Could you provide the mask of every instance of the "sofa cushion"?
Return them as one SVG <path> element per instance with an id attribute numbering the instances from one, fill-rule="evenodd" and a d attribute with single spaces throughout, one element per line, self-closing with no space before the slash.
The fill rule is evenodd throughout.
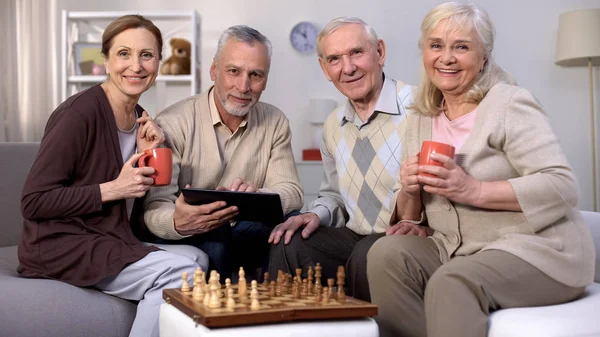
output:
<path id="1" fill-rule="evenodd" d="M 136 304 L 105 294 L 96 290 L 76 287 L 59 281 L 43 279 L 30 279 L 18 277 L 16 271 L 17 263 L 17 246 L 0 248 L 0 297 L 3 303 L 0 307 L 0 329 L 2 336 L 47 336 L 51 337 L 78 336 L 92 337 L 121 336 L 128 336 L 136 311 Z"/>
<path id="2" fill-rule="evenodd" d="M 0 161 L 0 197 L 0 226 L 2 233 L 0 236 L 0 247 L 10 246 L 18 244 L 20 234 L 23 222 L 20 210 L 20 203 L 24 182 L 39 148 L 39 143 L 0 143 Z"/>
<path id="3" fill-rule="evenodd" d="M 600 283 L 595 283 L 588 287 L 582 297 L 575 301 L 559 305 L 535 307 L 507 309 L 496 311 L 490 316 L 488 337 L 583 337 L 600 336 L 600 322 L 597 310 L 600 305 Z"/>

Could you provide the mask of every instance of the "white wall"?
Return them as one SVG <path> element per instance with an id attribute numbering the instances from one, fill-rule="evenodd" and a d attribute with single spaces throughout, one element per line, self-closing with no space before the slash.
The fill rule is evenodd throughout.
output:
<path id="1" fill-rule="evenodd" d="M 332 18 L 345 15 L 358 16 L 374 27 L 387 44 L 388 55 L 385 70 L 389 76 L 411 83 L 418 81 L 419 53 L 416 45 L 421 21 L 426 12 L 441 1 L 427 0 L 416 1 L 386 0 L 304 0 L 300 1 L 278 0 L 222 0 L 218 1 L 196 0 L 101 0 L 57 0 L 58 10 L 122 10 L 141 11 L 197 9 L 202 19 L 202 89 L 206 89 L 211 83 L 208 71 L 220 33 L 231 25 L 246 24 L 258 29 L 273 42 L 274 52 L 267 90 L 263 94 L 262 99 L 279 107 L 287 114 L 292 128 L 294 153 L 298 160 L 301 156 L 301 150 L 310 144 L 306 119 L 306 108 L 309 98 L 330 97 L 342 102 L 342 97 L 323 75 L 318 65 L 316 54 L 302 55 L 293 50 L 289 41 L 289 32 L 297 21 L 311 21 L 321 28 Z M 562 68 L 554 64 L 554 52 L 559 13 L 571 10 L 600 7 L 600 0 L 575 0 L 571 1 L 551 0 L 479 0 L 475 2 L 487 10 L 496 26 L 497 40 L 494 54 L 498 64 L 514 76 L 522 86 L 533 92 L 545 107 L 566 154 L 578 178 L 581 190 L 580 209 L 592 209 L 592 176 L 589 154 L 591 150 L 589 119 L 589 96 L 587 68 Z M 595 107 L 598 116 L 600 111 L 600 71 L 595 69 Z"/>

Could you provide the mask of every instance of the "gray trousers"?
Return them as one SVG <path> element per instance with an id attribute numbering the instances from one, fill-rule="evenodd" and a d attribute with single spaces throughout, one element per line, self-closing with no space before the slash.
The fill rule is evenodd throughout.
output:
<path id="1" fill-rule="evenodd" d="M 433 240 L 417 236 L 396 235 L 382 238 L 375 243 L 368 254 L 367 270 L 373 304 L 378 304 L 378 315 L 376 319 L 379 325 L 380 336 L 419 337 L 423 336 L 436 337 L 482 337 L 487 336 L 489 314 L 495 310 L 506 308 L 549 305 L 567 302 L 577 298 L 585 289 L 569 287 L 556 281 L 523 260 L 511 254 L 497 250 L 482 251 L 472 255 L 456 257 L 446 264 L 441 264 L 438 250 Z"/>
<path id="2" fill-rule="evenodd" d="M 206 272 L 208 267 L 208 257 L 200 250 L 194 247 L 178 245 L 155 245 L 164 250 L 150 253 L 143 258 L 125 267 L 119 274 L 106 278 L 98 283 L 94 287 L 107 294 L 129 300 L 139 301 L 135 319 L 129 335 L 131 337 L 159 337 L 159 320 L 158 320 L 160 304 L 163 303 L 162 290 L 170 288 L 180 288 L 182 283 L 182 275 L 184 271 L 188 272 L 190 285 L 195 269 L 199 266 Z"/>
<path id="3" fill-rule="evenodd" d="M 301 229 L 296 232 L 287 246 L 283 242 L 283 237 L 278 245 L 272 245 L 270 251 L 269 272 L 272 279 L 277 276 L 278 269 L 295 276 L 295 269 L 303 268 L 303 277 L 307 277 L 308 266 L 314 266 L 319 262 L 322 267 L 322 276 L 321 283 L 326 284 L 327 277 L 336 279 L 336 275 L 338 266 L 345 266 L 346 277 L 345 284 L 349 295 L 362 300 L 370 301 L 369 288 L 366 271 L 367 253 L 375 241 L 386 234 L 359 235 L 346 228 L 334 228 L 321 226 L 307 239 L 303 239 L 301 235 Z"/>

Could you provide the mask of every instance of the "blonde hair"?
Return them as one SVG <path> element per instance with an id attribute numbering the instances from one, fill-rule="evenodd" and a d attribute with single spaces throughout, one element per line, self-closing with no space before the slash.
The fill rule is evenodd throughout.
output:
<path id="1" fill-rule="evenodd" d="M 487 13 L 482 9 L 472 4 L 462 4 L 455 2 L 447 2 L 437 6 L 427 13 L 421 25 L 421 36 L 418 42 L 419 49 L 423 52 L 424 42 L 442 20 L 447 20 L 448 31 L 471 27 L 476 33 L 483 47 L 484 59 L 484 65 L 474 84 L 468 91 L 465 96 L 466 101 L 472 103 L 479 103 L 496 83 L 501 82 L 516 84 L 514 80 L 501 68 L 495 63 L 492 56 L 495 34 L 495 29 Z M 421 113 L 431 115 L 437 115 L 443 98 L 442 93 L 433 83 L 428 76 L 422 64 L 421 67 L 421 79 L 412 108 Z"/>

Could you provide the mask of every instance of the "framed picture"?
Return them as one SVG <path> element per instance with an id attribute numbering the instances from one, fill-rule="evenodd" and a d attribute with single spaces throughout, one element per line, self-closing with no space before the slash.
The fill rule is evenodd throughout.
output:
<path id="1" fill-rule="evenodd" d="M 101 43 L 77 42 L 74 45 L 74 55 L 76 75 L 102 75 L 105 73 L 104 66 L 104 59 L 101 50 Z"/>

